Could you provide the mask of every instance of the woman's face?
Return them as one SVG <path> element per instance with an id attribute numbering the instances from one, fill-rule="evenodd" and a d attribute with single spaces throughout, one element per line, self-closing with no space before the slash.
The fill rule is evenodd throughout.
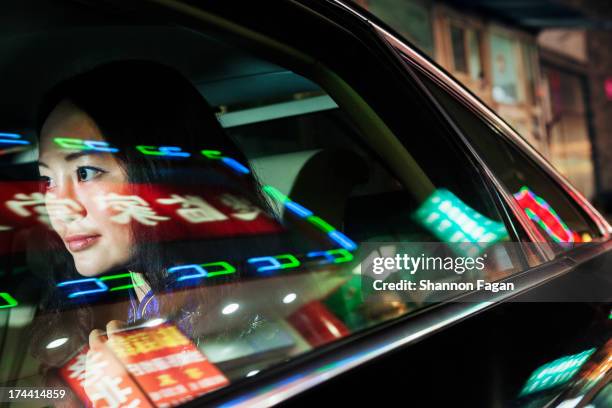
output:
<path id="1" fill-rule="evenodd" d="M 112 193 L 123 194 L 127 191 L 127 175 L 117 159 L 111 153 L 102 153 L 89 150 L 65 149 L 55 143 L 54 138 L 70 138 L 93 141 L 105 141 L 94 120 L 67 100 L 58 104 L 45 121 L 40 135 L 39 170 L 46 187 L 46 203 L 52 227 L 58 234 L 73 257 L 78 271 L 82 276 L 94 276 L 105 272 L 113 268 L 125 265 L 129 261 L 133 238 L 129 225 L 116 223 L 110 220 L 113 213 L 100 203 L 100 198 Z"/>

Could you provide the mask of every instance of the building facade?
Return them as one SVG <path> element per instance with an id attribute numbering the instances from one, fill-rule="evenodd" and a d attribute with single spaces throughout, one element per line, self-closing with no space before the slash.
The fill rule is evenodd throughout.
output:
<path id="1" fill-rule="evenodd" d="M 608 180 L 602 180 L 601 169 L 597 164 L 596 152 L 611 145 L 602 146 L 594 141 L 594 118 L 588 90 L 589 75 L 587 67 L 589 52 L 587 35 L 584 31 L 573 33 L 529 30 L 483 13 L 462 10 L 446 1 L 420 0 L 358 0 L 357 2 L 425 52 L 464 84 L 490 106 L 551 162 L 589 199 L 597 199 L 599 194 L 612 189 L 612 170 Z M 566 43 L 560 43 L 559 37 L 563 37 Z M 568 49 L 573 55 L 565 55 Z"/>

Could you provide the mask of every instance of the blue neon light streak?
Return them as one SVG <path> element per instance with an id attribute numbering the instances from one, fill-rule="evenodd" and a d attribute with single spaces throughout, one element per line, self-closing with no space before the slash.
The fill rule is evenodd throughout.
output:
<path id="1" fill-rule="evenodd" d="M 298 216 L 304 218 L 306 218 L 313 215 L 313 212 L 293 201 L 289 201 L 285 202 L 285 208 L 289 210 Z"/>
<path id="2" fill-rule="evenodd" d="M 328 233 L 328 236 L 337 243 L 344 248 L 350 251 L 357 249 L 357 244 L 347 237 L 347 236 L 340 232 L 336 230 L 335 230 Z"/>
<path id="3" fill-rule="evenodd" d="M 250 173 L 249 169 L 237 161 L 231 158 L 227 157 L 224 157 L 220 160 L 229 167 L 238 172 L 244 174 L 248 174 Z"/>
<path id="4" fill-rule="evenodd" d="M 30 144 L 30 142 L 25 140 L 19 140 L 17 139 L 21 139 L 21 135 L 13 133 L 1 133 L 0 131 L 0 143 L 7 144 L 14 144 L 25 145 Z M 2 139 L 4 138 L 8 138 L 11 140 Z"/>
<path id="5" fill-rule="evenodd" d="M 96 278 L 87 278 L 84 279 L 65 281 L 58 284 L 58 287 L 62 287 L 70 285 L 75 285 L 75 284 L 91 282 L 95 283 L 98 287 L 97 289 L 93 289 L 89 290 L 75 292 L 68 295 L 68 298 L 73 298 L 86 295 L 108 291 L 108 286 L 98 279 Z"/>
<path id="6" fill-rule="evenodd" d="M 335 263 L 335 261 L 336 257 L 328 252 L 329 251 L 315 251 L 307 253 L 307 257 L 312 258 L 318 257 L 322 257 L 326 259 L 320 261 L 319 264 Z"/>
<path id="7" fill-rule="evenodd" d="M 309 223 L 328 235 L 328 237 L 345 249 L 349 251 L 353 251 L 357 248 L 357 244 L 351 240 L 342 233 L 338 231 L 332 226 L 320 218 L 314 215 L 311 211 L 295 202 L 275 188 L 269 185 L 265 185 L 262 190 L 274 200 L 290 210 L 298 216 L 306 219 Z"/>
<path id="8" fill-rule="evenodd" d="M 207 271 L 201 266 L 197 264 L 189 264 L 187 265 L 176 266 L 168 269 L 168 273 L 174 273 L 181 270 L 187 270 L 192 269 L 196 270 L 196 273 L 190 275 L 180 276 L 176 281 L 182 281 L 190 279 L 194 279 L 203 278 L 207 276 Z"/>
<path id="9" fill-rule="evenodd" d="M 183 152 L 181 148 L 180 147 L 166 146 L 161 146 L 157 149 L 165 155 L 163 156 L 178 157 L 189 157 L 192 155 L 191 154 L 187 152 Z"/>
<path id="10" fill-rule="evenodd" d="M 117 148 L 110 147 L 108 143 L 107 142 L 99 141 L 94 141 L 86 140 L 82 142 L 87 148 L 96 151 L 104 152 L 115 153 L 119 151 L 119 149 Z"/>
<path id="11" fill-rule="evenodd" d="M 268 262 L 272 265 L 265 266 L 261 266 L 257 268 L 257 272 L 273 271 L 282 269 L 282 264 L 275 257 L 271 256 L 267 256 L 263 257 L 250 258 L 248 261 L 249 264 L 254 264 L 259 263 Z"/>

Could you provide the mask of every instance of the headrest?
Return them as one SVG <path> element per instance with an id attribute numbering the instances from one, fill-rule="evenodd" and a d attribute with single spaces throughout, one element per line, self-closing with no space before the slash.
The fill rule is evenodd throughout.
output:
<path id="1" fill-rule="evenodd" d="M 309 150 L 291 153 L 260 157 L 250 160 L 250 165 L 262 186 L 267 185 L 271 185 L 285 195 L 290 195 L 294 183 L 300 171 L 308 160 L 322 150 L 318 149 L 316 150 Z M 284 209 L 272 200 L 269 196 L 265 196 L 274 212 L 275 211 L 277 216 L 282 219 Z"/>
<path id="2" fill-rule="evenodd" d="M 356 153 L 345 149 L 328 149 L 324 150 L 312 150 L 272 156 L 255 159 L 251 163 L 256 174 L 263 185 L 269 184 L 276 188 L 296 202 L 304 206 L 334 226 L 340 228 L 342 223 L 347 200 L 355 186 L 367 182 L 368 176 L 368 166 L 366 160 Z M 277 206 L 273 206 L 277 211 L 279 217 L 285 218 L 283 210 Z"/>

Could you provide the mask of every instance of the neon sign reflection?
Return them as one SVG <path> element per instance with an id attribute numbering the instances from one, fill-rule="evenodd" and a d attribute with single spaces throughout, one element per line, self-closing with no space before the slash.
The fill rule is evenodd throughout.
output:
<path id="1" fill-rule="evenodd" d="M 214 160 L 219 160 L 227 166 L 236 172 L 240 174 L 249 174 L 250 172 L 248 168 L 239 162 L 232 158 L 223 156 L 221 152 L 216 150 L 202 150 L 201 153 L 206 158 Z"/>
<path id="2" fill-rule="evenodd" d="M 341 263 L 348 262 L 352 261 L 354 257 L 352 253 L 347 250 L 342 248 L 323 251 L 316 251 L 310 252 L 306 255 L 310 258 L 315 258 L 320 257 L 324 258 L 318 264 L 335 263 Z"/>
<path id="3" fill-rule="evenodd" d="M 280 254 L 282 255 L 260 257 L 252 258 L 247 261 L 250 264 L 259 265 L 256 270 L 259 272 L 264 272 L 275 271 L 285 269 L 296 268 L 300 266 L 299 260 L 294 256 L 290 254 Z"/>
<path id="4" fill-rule="evenodd" d="M 539 367 L 535 370 L 531 374 L 519 395 L 524 396 L 543 390 L 555 387 L 568 381 L 575 375 L 588 359 L 597 349 L 593 348 L 577 354 L 570 355 L 554 360 Z"/>
<path id="5" fill-rule="evenodd" d="M 230 194 L 223 194 L 219 197 L 219 201 L 233 211 L 227 216 L 200 196 L 172 194 L 168 197 L 158 198 L 155 202 L 164 206 L 181 205 L 176 211 L 176 215 L 183 220 L 192 224 L 229 220 L 230 217 L 241 221 L 254 221 L 263 211 L 245 198 Z M 83 209 L 77 202 L 69 198 L 57 198 L 51 193 L 44 194 L 39 192 L 29 193 L 17 193 L 11 199 L 6 201 L 6 207 L 14 214 L 23 218 L 35 216 L 38 221 L 50 227 L 50 217 L 63 220 L 67 222 L 81 218 Z M 145 199 L 137 195 L 120 195 L 113 192 L 93 198 L 101 210 L 110 209 L 116 212 L 109 219 L 120 224 L 127 224 L 133 221 L 148 226 L 156 226 L 161 222 L 170 220 L 170 217 L 158 214 Z M 5 230 L 12 229 L 7 226 Z"/>
<path id="6" fill-rule="evenodd" d="M 102 141 L 84 140 L 76 138 L 55 138 L 54 142 L 61 148 L 75 150 L 89 150 L 110 153 L 115 153 L 120 152 L 118 148 L 110 146 L 107 142 Z M 189 158 L 192 154 L 177 146 L 136 145 L 135 149 L 142 154 L 148 156 L 168 158 Z M 241 175 L 249 174 L 250 170 L 244 165 L 231 157 L 223 156 L 222 152 L 215 150 L 201 150 L 200 153 L 208 159 L 218 160 L 233 171 Z M 11 139 L 6 140 L 0 139 L 0 143 L 25 144 L 29 144 L 29 142 L 21 140 L 14 140 L 21 136 L 5 133 L 0 133 L 0 138 L 3 134 Z"/>
<path id="7" fill-rule="evenodd" d="M 270 185 L 263 187 L 264 192 L 274 199 L 283 204 L 287 209 L 298 217 L 304 219 L 317 228 L 328 235 L 330 239 L 343 248 L 351 251 L 356 249 L 357 245 L 345 235 L 306 208 L 295 202 Z M 116 202 L 115 206 L 119 206 L 124 210 L 132 210 L 129 215 L 123 214 L 112 217 L 122 223 L 126 223 L 125 219 L 132 218 L 138 220 L 145 225 L 156 225 L 158 221 L 163 221 L 158 215 L 153 213 L 145 207 L 145 203 L 135 202 L 137 198 L 132 198 L 132 204 Z M 191 157 L 190 153 L 182 151 L 181 147 L 173 146 L 153 146 L 139 145 L 135 148 L 144 155 L 171 157 Z M 235 159 L 224 156 L 220 150 L 205 150 L 200 151 L 201 155 L 207 159 L 219 161 L 238 174 L 243 175 L 249 174 L 250 170 L 244 165 Z M 106 143 L 69 138 L 54 138 L 55 142 L 63 148 L 82 149 L 113 149 L 112 153 L 119 150 L 115 148 L 110 148 L 107 143 L 103 146 L 94 143 Z"/>
<path id="8" fill-rule="evenodd" d="M 30 143 L 29 141 L 25 140 L 23 140 L 21 135 L 14 133 L 10 133 L 0 132 L 0 144 L 3 145 L 29 145 Z"/>
<path id="9" fill-rule="evenodd" d="M 0 297 L 4 303 L 5 304 L 0 304 L 0 309 L 10 308 L 18 306 L 18 301 L 12 296 L 7 292 L 0 292 Z"/>
<path id="10" fill-rule="evenodd" d="M 537 195 L 526 186 L 523 186 L 514 196 L 520 206 L 531 220 L 542 228 L 555 242 L 566 243 L 572 243 L 575 241 L 573 232 L 567 226 L 552 207 L 541 197 Z"/>
<path id="11" fill-rule="evenodd" d="M 298 217 L 305 220 L 318 229 L 327 234 L 330 239 L 343 248 L 349 251 L 354 251 L 358 245 L 345 235 L 319 217 L 314 215 L 311 211 L 293 201 L 287 196 L 282 193 L 277 189 L 267 184 L 263 189 L 266 194 L 279 203 Z"/>
<path id="12" fill-rule="evenodd" d="M 190 157 L 191 155 L 190 153 L 182 151 L 181 147 L 171 146 L 153 146 L 140 145 L 136 146 L 137 150 L 145 155 L 157 156 L 172 157 L 182 157 L 180 158 Z"/>
<path id="13" fill-rule="evenodd" d="M 72 298 L 104 292 L 109 290 L 108 286 L 99 278 L 85 278 L 83 279 L 73 280 L 61 282 L 56 286 L 63 287 L 71 285 L 79 284 L 79 285 L 83 284 L 93 286 L 89 289 L 82 289 L 78 291 L 68 294 L 68 298 Z"/>
<path id="14" fill-rule="evenodd" d="M 226 262 L 220 261 L 222 262 L 218 262 L 199 264 L 191 264 L 176 266 L 168 269 L 168 273 L 175 274 L 180 271 L 191 271 L 190 275 L 186 273 L 177 277 L 177 281 L 183 281 L 191 279 L 200 279 L 206 277 L 212 277 L 232 274 L 236 272 L 236 268 Z M 221 268 L 217 270 L 213 269 L 219 267 Z"/>
<path id="15" fill-rule="evenodd" d="M 85 140 L 74 138 L 55 138 L 54 142 L 62 148 L 68 149 L 81 150 L 89 150 L 93 151 L 111 153 L 115 153 L 119 151 L 119 149 L 110 146 L 109 143 L 102 141 Z"/>
<path id="16" fill-rule="evenodd" d="M 317 266 L 331 265 L 351 262 L 354 258 L 352 253 L 342 248 L 328 250 L 308 252 L 301 262 L 298 256 L 291 254 L 281 254 L 273 256 L 253 257 L 248 259 L 246 263 L 253 266 L 258 274 L 298 268 L 308 261 Z M 129 272 L 120 274 L 110 275 L 95 278 L 87 278 L 65 281 L 58 284 L 59 288 L 72 289 L 66 296 L 71 299 L 101 294 L 107 292 L 112 292 L 131 289 L 143 283 L 135 280 L 135 285 Z M 176 265 L 168 269 L 168 273 L 174 277 L 177 282 L 191 281 L 196 284 L 203 279 L 209 279 L 225 275 L 231 275 L 237 273 L 237 268 L 228 262 L 219 261 L 209 263 Z"/>
<path id="17" fill-rule="evenodd" d="M 466 254 L 472 256 L 477 255 L 490 245 L 508 238 L 507 232 L 503 223 L 491 220 L 471 208 L 450 191 L 445 189 L 438 189 L 429 196 L 413 214 L 413 218 L 421 225 L 443 242 L 456 243 L 469 243 L 465 247 Z"/>
<path id="18" fill-rule="evenodd" d="M 110 220 L 120 224 L 128 224 L 133 220 L 148 226 L 155 226 L 161 221 L 166 221 L 171 219 L 168 217 L 158 215 L 149 205 L 144 199 L 136 195 L 125 196 L 114 193 L 110 193 L 96 198 L 98 205 L 102 210 L 109 208 L 119 213 L 110 217 Z"/>

